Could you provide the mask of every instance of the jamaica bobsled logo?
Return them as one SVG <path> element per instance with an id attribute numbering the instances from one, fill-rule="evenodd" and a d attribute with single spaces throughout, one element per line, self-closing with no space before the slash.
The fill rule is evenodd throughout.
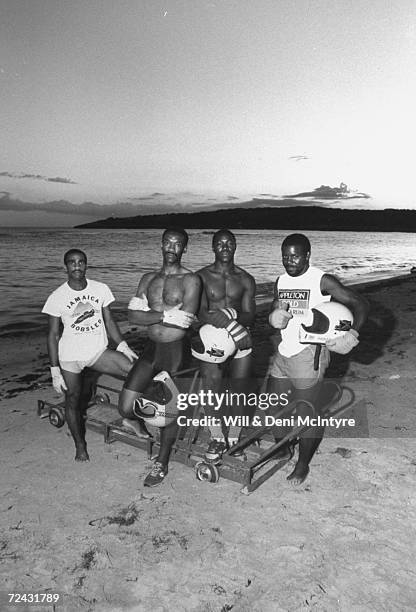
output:
<path id="1" fill-rule="evenodd" d="M 95 311 L 91 304 L 89 302 L 83 303 L 78 304 L 72 316 L 77 317 L 73 325 L 78 325 L 87 319 L 93 317 L 95 313 Z"/>

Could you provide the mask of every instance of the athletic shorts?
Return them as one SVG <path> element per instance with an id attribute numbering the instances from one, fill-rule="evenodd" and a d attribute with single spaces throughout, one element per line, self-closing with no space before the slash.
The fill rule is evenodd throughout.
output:
<path id="1" fill-rule="evenodd" d="M 270 375 L 275 378 L 289 378 L 294 388 L 301 389 L 307 389 L 313 387 L 316 383 L 322 379 L 330 361 L 330 353 L 326 346 L 322 346 L 319 362 L 319 366 L 318 370 L 314 370 L 314 362 L 316 345 L 308 345 L 299 353 L 290 357 L 282 356 L 278 349 L 272 358 L 270 370 Z"/>
<path id="2" fill-rule="evenodd" d="M 92 367 L 101 356 L 107 349 L 107 347 L 104 347 L 95 355 L 91 358 L 87 360 L 67 361 L 60 361 L 60 366 L 62 370 L 68 371 L 77 374 L 81 373 L 84 369 L 88 367 Z"/>
<path id="3" fill-rule="evenodd" d="M 150 382 L 151 378 L 162 371 L 166 371 L 171 374 L 181 369 L 187 352 L 190 353 L 189 343 L 186 337 L 176 341 L 164 343 L 157 343 L 151 340 L 147 341 L 143 352 L 130 371 L 126 379 L 125 388 L 137 392 L 142 392 Z"/>

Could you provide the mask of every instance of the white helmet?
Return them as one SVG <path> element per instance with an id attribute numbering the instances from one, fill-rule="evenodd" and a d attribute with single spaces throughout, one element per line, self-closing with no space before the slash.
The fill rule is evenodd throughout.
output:
<path id="1" fill-rule="evenodd" d="M 191 351 L 193 356 L 202 361 L 210 363 L 223 363 L 236 352 L 236 346 L 231 336 L 225 328 L 218 328 L 209 324 L 205 324 L 200 328 L 199 333 L 192 341 L 192 346 Z"/>
<path id="2" fill-rule="evenodd" d="M 133 407 L 133 411 L 136 416 L 144 420 L 146 424 L 161 428 L 167 426 L 177 418 L 178 412 L 177 400 L 179 392 L 175 384 L 169 374 L 165 371 L 161 371 L 154 378 L 143 394 L 136 399 Z"/>
<path id="3" fill-rule="evenodd" d="M 299 329 L 299 342 L 313 344 L 325 344 L 326 341 L 343 335 L 352 328 L 353 320 L 353 316 L 350 310 L 344 305 L 333 301 L 330 301 L 319 304 L 311 309 L 312 322 L 309 326 L 302 323 Z"/>

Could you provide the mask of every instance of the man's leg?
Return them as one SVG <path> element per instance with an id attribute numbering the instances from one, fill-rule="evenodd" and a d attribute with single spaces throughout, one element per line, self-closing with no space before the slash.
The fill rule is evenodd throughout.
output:
<path id="1" fill-rule="evenodd" d="M 211 436 L 211 440 L 205 454 L 206 459 L 213 461 L 220 458 L 222 454 L 226 449 L 226 443 L 223 432 L 222 419 L 225 410 L 222 405 L 218 410 L 218 406 L 212 405 L 207 405 L 203 407 L 206 416 L 211 418 L 211 423 L 208 427 Z M 221 393 L 223 386 L 223 376 L 221 368 L 218 364 L 205 362 L 200 362 L 200 372 L 203 390 L 215 393 Z"/>
<path id="2" fill-rule="evenodd" d="M 294 486 L 298 486 L 305 480 L 309 473 L 309 465 L 324 436 L 325 426 L 311 427 L 307 434 L 301 434 L 299 438 L 299 451 L 298 460 L 293 471 L 287 478 Z M 309 403 L 315 405 L 318 393 L 319 383 L 308 389 L 295 389 L 294 393 L 294 397 L 297 401 L 296 415 L 304 418 L 307 416 L 312 417 L 315 415 Z"/>
<path id="3" fill-rule="evenodd" d="M 80 400 L 82 380 L 82 373 L 76 373 L 61 369 L 67 388 L 65 395 L 65 418 L 75 444 L 76 452 L 75 461 L 88 461 L 89 457 L 86 444 L 85 435 L 85 420 L 80 407 Z"/>
<path id="4" fill-rule="evenodd" d="M 165 428 L 160 428 L 160 448 L 152 469 L 146 477 L 144 481 L 144 486 L 152 487 L 161 483 L 164 479 L 168 472 L 168 465 L 170 454 L 178 432 L 178 427 L 176 419 Z M 163 344 L 156 344 L 153 365 L 153 372 L 157 373 L 164 370 L 171 373 L 176 372 L 182 367 L 185 340 Z"/>
<path id="5" fill-rule="evenodd" d="M 252 373 L 252 357 L 250 353 L 242 357 L 233 359 L 230 365 L 230 392 L 234 395 L 232 404 L 229 408 L 228 414 L 236 418 L 235 424 L 230 424 L 228 431 L 228 441 L 231 447 L 237 443 L 242 428 L 240 422 L 241 424 L 241 417 L 247 416 L 251 419 L 255 410 L 248 405 L 247 400 L 249 394 L 257 391 L 253 384 Z"/>
<path id="6" fill-rule="evenodd" d="M 118 351 L 106 349 L 98 359 L 90 366 L 93 370 L 115 376 L 122 377 L 126 377 L 134 365 L 124 354 Z"/>
<path id="7" fill-rule="evenodd" d="M 79 400 L 79 409 L 82 416 L 83 416 L 84 434 L 85 436 L 85 422 L 87 415 L 87 410 L 91 401 L 94 396 L 96 392 L 96 385 L 100 374 L 96 372 L 89 368 L 85 368 L 82 372 L 81 376 L 82 376 L 81 388 Z"/>
<path id="8" fill-rule="evenodd" d="M 265 412 L 265 414 L 274 418 L 290 418 L 292 412 L 288 407 L 295 400 L 292 385 L 288 378 L 283 376 L 278 377 L 270 375 L 267 382 L 267 392 L 269 396 L 273 394 L 274 401 L 278 396 L 279 400 L 274 406 L 270 406 Z M 284 425 L 281 426 L 273 425 L 270 429 L 276 443 L 280 442 L 285 436 L 289 434 L 292 428 Z M 293 451 L 289 442 L 278 448 L 275 457 L 289 459 L 292 455 Z"/>
<path id="9" fill-rule="evenodd" d="M 313 417 L 319 412 L 318 399 L 322 378 L 330 360 L 329 353 L 326 347 L 322 347 L 318 364 L 318 370 L 314 368 L 316 346 L 309 345 L 302 352 L 290 359 L 290 375 L 294 389 L 293 399 L 297 401 L 297 415 Z M 325 430 L 324 426 L 311 427 L 307 433 L 301 435 L 299 441 L 299 452 L 297 464 L 292 472 L 287 478 L 293 485 L 298 486 L 305 480 L 309 473 L 309 465 L 323 438 Z M 315 407 L 313 411 L 310 403 Z"/>
<path id="10" fill-rule="evenodd" d="M 152 364 L 145 359 L 141 359 L 135 362 L 128 375 L 122 390 L 119 395 L 118 409 L 120 414 L 123 418 L 123 424 L 136 432 L 136 436 L 144 438 L 149 438 L 150 436 L 142 420 L 138 418 L 134 412 L 134 403 L 139 396 L 146 388 L 152 379 L 154 372 Z"/>

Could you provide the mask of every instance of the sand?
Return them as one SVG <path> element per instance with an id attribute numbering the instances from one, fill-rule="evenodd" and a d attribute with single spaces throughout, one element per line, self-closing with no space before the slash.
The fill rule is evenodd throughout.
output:
<path id="1" fill-rule="evenodd" d="M 312 462 L 310 476 L 298 490 L 285 481 L 294 464 L 290 463 L 248 497 L 240 494 L 240 484 L 224 479 L 215 484 L 198 482 L 192 469 L 171 461 L 169 475 L 160 487 L 145 490 L 142 483 L 150 465 L 144 451 L 118 442 L 105 446 L 102 435 L 87 431 L 91 461 L 83 465 L 73 462 L 74 448 L 65 426 L 58 431 L 36 415 L 37 399 L 58 400 L 49 384 L 44 338 L 18 336 L 2 341 L 0 372 L 1 448 L 0 546 L 1 588 L 2 592 L 47 592 L 61 594 L 56 610 L 138 611 L 263 612 L 310 610 L 325 611 L 414 610 L 416 605 L 415 568 L 415 486 L 416 453 L 413 435 L 416 423 L 414 367 L 416 358 L 415 338 L 416 278 L 411 276 L 382 284 L 378 283 L 361 288 L 372 305 L 371 316 L 361 335 L 361 343 L 350 358 L 333 359 L 330 376 L 340 376 L 354 390 L 357 403 L 366 408 L 369 437 L 326 437 Z M 256 359 L 259 376 L 264 372 L 271 349 L 265 311 L 262 307 L 255 333 Z M 25 608 L 22 604 L 9 609 L 53 610 L 52 605 Z M 7 610 L 4 593 L 0 610 Z"/>

